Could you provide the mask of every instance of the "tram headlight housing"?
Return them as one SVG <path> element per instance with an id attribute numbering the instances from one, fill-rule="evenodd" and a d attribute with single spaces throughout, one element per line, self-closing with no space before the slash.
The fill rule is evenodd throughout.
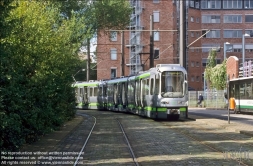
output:
<path id="1" fill-rule="evenodd" d="M 167 113 L 170 114 L 180 114 L 180 110 L 178 109 L 167 109 Z"/>
<path id="2" fill-rule="evenodd" d="M 162 104 L 169 104 L 169 101 L 161 101 Z"/>

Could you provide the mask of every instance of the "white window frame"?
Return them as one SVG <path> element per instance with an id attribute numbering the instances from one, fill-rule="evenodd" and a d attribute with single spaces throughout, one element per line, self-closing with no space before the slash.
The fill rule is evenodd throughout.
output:
<path id="1" fill-rule="evenodd" d="M 220 38 L 220 30 L 211 30 L 206 34 L 206 38 Z"/>
<path id="2" fill-rule="evenodd" d="M 117 76 L 117 67 L 111 67 L 111 78 L 116 78 Z M 115 77 L 112 77 L 112 70 L 115 70 Z"/>
<path id="3" fill-rule="evenodd" d="M 242 38 L 242 30 L 240 29 L 234 29 L 230 30 L 228 29 L 224 29 L 223 32 L 223 38 Z"/>
<path id="4" fill-rule="evenodd" d="M 195 80 L 195 78 L 192 74 L 191 78 L 191 82 L 194 82 Z"/>
<path id="5" fill-rule="evenodd" d="M 191 37 L 195 37 L 195 32 L 191 32 Z"/>
<path id="6" fill-rule="evenodd" d="M 221 9 L 221 0 L 201 0 L 201 9 Z"/>
<path id="7" fill-rule="evenodd" d="M 199 18 L 197 16 L 196 21 L 196 23 L 199 23 Z"/>
<path id="8" fill-rule="evenodd" d="M 160 22 L 160 12 L 158 11 L 153 11 L 153 22 Z"/>
<path id="9" fill-rule="evenodd" d="M 111 48 L 110 52 L 111 60 L 117 60 L 117 49 L 115 48 Z"/>
<path id="10" fill-rule="evenodd" d="M 159 31 L 154 31 L 154 41 L 159 41 L 160 39 L 160 35 Z"/>
<path id="11" fill-rule="evenodd" d="M 153 3 L 160 3 L 160 0 L 153 0 Z"/>
<path id="12" fill-rule="evenodd" d="M 253 23 L 253 19 L 253 14 L 246 14 L 245 17 L 245 23 L 249 23 Z M 251 18 L 250 18 L 252 21 L 248 21 L 246 22 L 246 18 L 247 16 L 251 16 Z"/>
<path id="13" fill-rule="evenodd" d="M 201 18 L 202 23 L 220 23 L 221 19 L 221 16 L 219 15 L 202 15 Z"/>
<path id="14" fill-rule="evenodd" d="M 154 51 L 154 59 L 159 59 L 160 57 L 160 49 L 159 48 L 155 48 Z M 155 51 L 158 51 L 158 58 L 155 57 Z"/>
<path id="15" fill-rule="evenodd" d="M 202 52 L 208 52 L 212 49 L 215 49 L 220 47 L 220 45 L 218 44 L 202 44 Z M 218 50 L 217 51 L 218 53 Z"/>
<path id="16" fill-rule="evenodd" d="M 252 9 L 253 7 L 253 1 L 251 0 L 244 0 L 244 8 L 247 9 Z"/>
<path id="17" fill-rule="evenodd" d="M 194 18 L 195 17 L 191 16 L 191 22 L 194 22 Z"/>
<path id="18" fill-rule="evenodd" d="M 242 9 L 242 0 L 223 0 L 223 9 Z"/>
<path id="19" fill-rule="evenodd" d="M 110 34 L 110 40 L 113 41 L 117 41 L 117 32 L 115 31 L 111 31 Z"/>
<path id="20" fill-rule="evenodd" d="M 223 23 L 242 23 L 242 15 L 224 15 L 223 19 Z"/>

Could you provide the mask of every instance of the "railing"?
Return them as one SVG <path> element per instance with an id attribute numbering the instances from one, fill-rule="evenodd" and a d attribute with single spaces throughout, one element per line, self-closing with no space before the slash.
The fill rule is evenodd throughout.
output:
<path id="1" fill-rule="evenodd" d="M 201 91 L 189 91 L 189 98 L 188 103 L 189 107 L 197 107 L 198 97 L 201 92 L 202 96 L 203 94 L 204 100 L 202 103 L 202 107 L 218 109 L 223 109 L 227 108 L 226 105 L 227 105 L 227 101 L 224 97 L 224 91 L 222 90 L 218 91 L 205 92 Z"/>

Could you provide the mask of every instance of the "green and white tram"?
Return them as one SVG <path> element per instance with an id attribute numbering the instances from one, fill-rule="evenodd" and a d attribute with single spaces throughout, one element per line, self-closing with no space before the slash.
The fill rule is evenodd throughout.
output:
<path id="1" fill-rule="evenodd" d="M 76 104 L 77 104 L 76 107 L 82 109 L 99 109 L 98 98 L 97 100 L 98 90 L 98 86 L 100 82 L 98 81 L 92 81 L 92 80 L 88 82 L 76 82 L 71 86 L 75 88 Z"/>
<path id="2" fill-rule="evenodd" d="M 246 77 L 233 79 L 229 81 L 229 98 L 232 97 L 236 98 L 235 99 L 236 105 L 236 110 L 240 112 L 252 112 L 253 114 L 253 76 L 249 77 Z"/>
<path id="3" fill-rule="evenodd" d="M 178 64 L 160 64 L 155 67 L 143 72 L 139 72 L 138 74 L 131 76 L 91 82 L 80 82 L 73 85 L 75 88 L 76 94 L 77 108 L 86 109 L 93 109 L 117 111 L 124 112 L 128 112 L 156 119 L 165 119 L 170 118 L 177 119 L 180 117 L 186 118 L 188 110 L 188 92 L 187 73 L 185 69 Z"/>

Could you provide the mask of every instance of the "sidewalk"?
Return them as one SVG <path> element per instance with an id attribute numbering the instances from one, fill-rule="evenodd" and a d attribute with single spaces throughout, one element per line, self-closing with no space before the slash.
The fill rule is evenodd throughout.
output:
<path id="1" fill-rule="evenodd" d="M 190 110 L 195 110 L 196 113 L 199 110 L 203 112 L 203 111 L 207 113 L 209 112 L 214 116 L 221 116 L 224 120 L 213 117 L 205 117 L 201 115 L 191 115 L 191 113 L 189 113 L 189 118 L 194 119 L 197 121 L 211 126 L 220 127 L 232 132 L 236 132 L 239 133 L 253 137 L 253 115 L 233 114 L 234 113 L 230 112 L 230 122 L 228 122 L 228 119 L 227 110 L 204 109 L 197 108 L 193 108 Z"/>

